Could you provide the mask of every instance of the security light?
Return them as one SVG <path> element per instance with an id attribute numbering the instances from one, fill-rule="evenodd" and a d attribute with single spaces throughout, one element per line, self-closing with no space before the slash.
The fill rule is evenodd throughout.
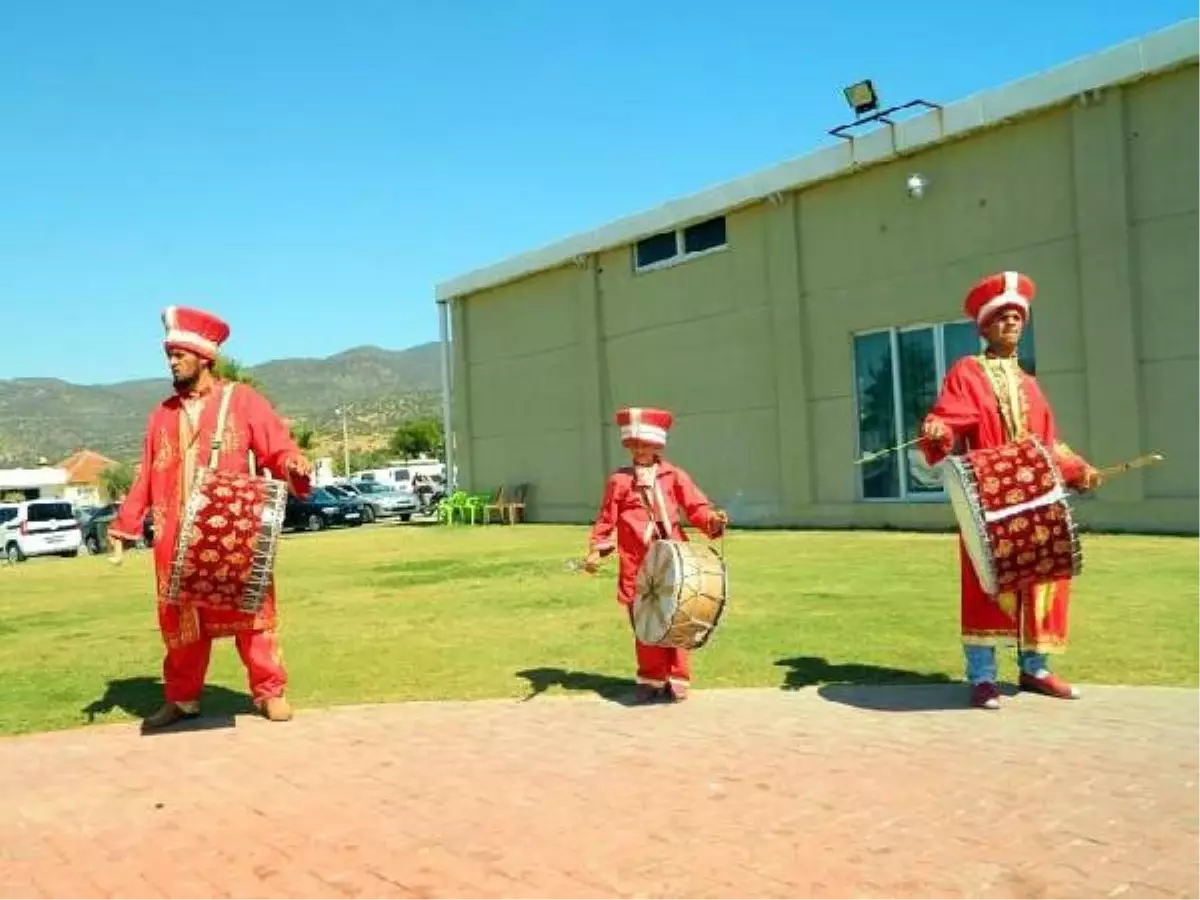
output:
<path id="1" fill-rule="evenodd" d="M 843 92 L 847 103 L 854 111 L 857 116 L 876 110 L 879 105 L 879 98 L 872 81 L 868 79 L 856 83 L 844 88 Z"/>

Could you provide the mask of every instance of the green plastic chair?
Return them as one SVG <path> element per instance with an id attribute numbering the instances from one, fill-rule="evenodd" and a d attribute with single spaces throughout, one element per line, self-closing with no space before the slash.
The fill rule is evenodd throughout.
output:
<path id="1" fill-rule="evenodd" d="M 438 507 L 438 519 L 440 523 L 453 524 L 456 514 L 460 514 L 465 522 L 466 518 L 466 505 L 467 493 L 460 491 L 455 491 L 452 495 L 440 501 Z"/>

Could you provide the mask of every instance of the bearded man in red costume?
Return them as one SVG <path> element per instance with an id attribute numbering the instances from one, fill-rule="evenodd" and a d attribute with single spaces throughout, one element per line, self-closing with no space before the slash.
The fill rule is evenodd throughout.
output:
<path id="1" fill-rule="evenodd" d="M 921 448 L 930 465 L 938 463 L 958 445 L 964 450 L 999 447 L 1035 434 L 1050 450 L 1068 487 L 1081 491 L 1097 488 L 1102 478 L 1094 468 L 1058 438 L 1053 411 L 1035 378 L 1020 369 L 1016 352 L 1037 287 L 1028 276 L 1012 271 L 990 275 L 976 284 L 964 299 L 964 312 L 975 321 L 988 346 L 984 354 L 960 358 L 947 372 L 938 398 L 923 424 Z M 961 630 L 973 706 L 988 709 L 999 709 L 995 646 L 1017 643 L 1021 689 L 1064 699 L 1078 698 L 1077 689 L 1049 670 L 1047 654 L 1066 649 L 1070 578 L 1062 579 L 1014 592 L 986 595 L 960 537 L 961 603 Z"/>
<path id="2" fill-rule="evenodd" d="M 185 506 L 199 466 L 206 465 L 215 438 L 224 383 L 212 373 L 218 350 L 231 333 L 228 325 L 210 312 L 172 306 L 163 311 L 164 346 L 176 392 L 156 407 L 149 416 L 139 473 L 108 532 L 114 540 L 114 562 L 120 562 L 123 542 L 140 538 L 146 511 L 151 511 L 156 539 L 154 547 L 159 626 L 166 648 L 163 670 L 165 704 L 143 724 L 156 729 L 197 715 L 214 637 L 232 636 L 247 671 L 254 703 L 271 721 L 286 721 L 293 715 L 284 694 L 287 678 L 276 633 L 276 608 L 273 579 L 258 613 L 243 613 L 229 599 L 215 595 L 203 602 L 167 603 L 168 586 Z M 231 391 L 217 468 L 236 473 L 250 473 L 249 453 L 276 476 L 286 478 L 292 494 L 308 496 L 311 467 L 266 399 L 246 384 L 235 384 Z"/>
<path id="3" fill-rule="evenodd" d="M 601 506 L 590 535 L 589 550 L 583 566 L 594 573 L 601 559 L 617 549 L 619 558 L 618 602 L 626 607 L 632 625 L 638 571 L 652 542 L 659 539 L 687 540 L 679 524 L 682 516 L 713 539 L 721 536 L 728 522 L 727 514 L 716 509 L 684 470 L 661 458 L 673 417 L 667 410 L 627 408 L 618 411 L 616 421 L 621 430 L 622 443 L 630 453 L 632 465 L 617 470 L 608 479 Z M 686 699 L 690 681 L 689 655 L 686 649 L 652 646 L 643 643 L 635 637 L 637 668 L 636 702 L 679 701 Z"/>

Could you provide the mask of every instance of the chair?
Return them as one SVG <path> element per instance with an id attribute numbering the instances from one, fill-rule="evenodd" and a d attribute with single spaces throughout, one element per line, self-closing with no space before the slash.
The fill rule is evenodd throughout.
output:
<path id="1" fill-rule="evenodd" d="M 483 524 L 490 524 L 491 514 L 494 510 L 498 515 L 502 523 L 504 520 L 506 505 L 506 488 L 501 484 L 494 498 L 490 498 L 483 504 L 482 508 Z"/>
<path id="2" fill-rule="evenodd" d="M 472 493 L 466 494 L 462 509 L 465 516 L 469 514 L 470 520 L 470 524 L 475 524 L 477 514 L 483 516 L 485 508 L 488 504 L 494 502 L 492 494 Z"/>
<path id="3" fill-rule="evenodd" d="M 518 510 L 523 523 L 525 520 L 525 512 L 527 495 L 530 485 L 526 483 L 521 483 L 514 488 L 506 503 L 504 504 L 508 515 L 509 524 L 515 524 Z"/>
<path id="4" fill-rule="evenodd" d="M 444 497 L 438 504 L 438 522 L 446 524 L 453 524 L 456 513 L 461 515 L 465 524 L 468 508 L 468 495 L 461 491 L 456 491 L 448 497 Z"/>

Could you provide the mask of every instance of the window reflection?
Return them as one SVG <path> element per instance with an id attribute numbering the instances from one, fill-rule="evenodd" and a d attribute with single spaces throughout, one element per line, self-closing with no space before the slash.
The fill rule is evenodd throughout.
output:
<path id="1" fill-rule="evenodd" d="M 895 389 L 892 368 L 891 336 L 888 331 L 856 337 L 854 342 L 857 404 L 859 423 L 859 446 L 862 455 L 893 445 L 896 428 L 895 405 Z M 877 460 L 861 465 L 863 497 L 877 499 L 899 496 L 899 476 L 895 454 L 890 454 Z"/>
<path id="2" fill-rule="evenodd" d="M 963 357 L 982 353 L 983 343 L 973 321 L 958 321 L 935 325 L 867 333 L 854 336 L 855 385 L 858 416 L 859 453 L 863 455 L 900 444 L 915 437 L 924 418 L 935 401 L 948 368 Z M 921 497 L 945 498 L 940 468 L 928 467 L 918 447 L 911 447 L 857 467 L 861 481 L 861 496 L 865 499 L 907 499 Z M 1022 368 L 1031 375 L 1036 373 L 1033 324 L 1028 323 L 1017 351 Z"/>

